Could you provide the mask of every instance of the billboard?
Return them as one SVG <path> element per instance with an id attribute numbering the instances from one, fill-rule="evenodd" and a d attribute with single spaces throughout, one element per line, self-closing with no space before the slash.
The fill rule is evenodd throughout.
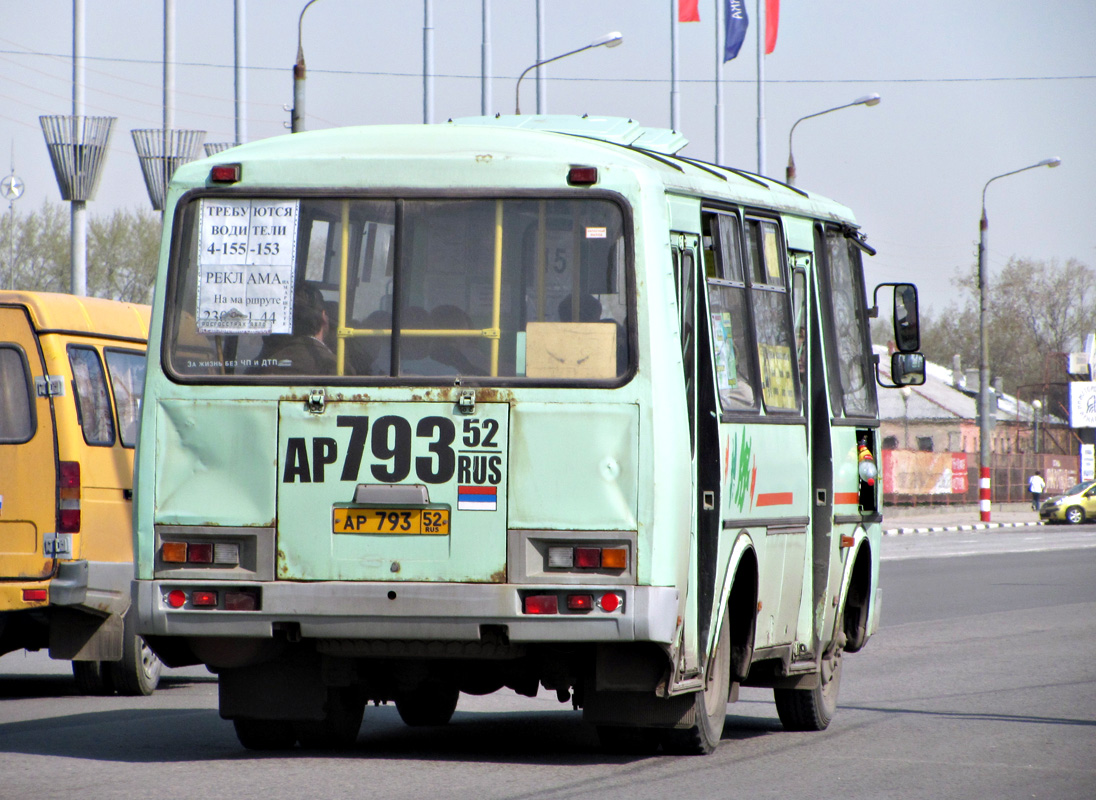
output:
<path id="1" fill-rule="evenodd" d="M 1070 428 L 1096 428 L 1096 382 L 1069 382 L 1070 416 Z"/>

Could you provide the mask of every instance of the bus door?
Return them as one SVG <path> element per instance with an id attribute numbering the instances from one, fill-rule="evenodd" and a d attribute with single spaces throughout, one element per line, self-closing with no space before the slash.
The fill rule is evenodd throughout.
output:
<path id="1" fill-rule="evenodd" d="M 52 391 L 61 392 L 66 389 L 64 380 L 49 381 L 27 311 L 20 307 L 0 307 L 0 579 L 37 579 L 50 577 L 54 561 L 44 554 L 44 535 L 56 532 L 58 498 L 56 480 L 44 482 L 43 476 L 57 475 L 55 435 L 51 399 Z"/>
<path id="2" fill-rule="evenodd" d="M 279 410 L 279 462 L 277 578 L 292 580 L 504 582 L 506 571 L 506 514 L 509 407 L 506 403 L 475 403 L 472 409 L 449 402 L 324 402 L 324 394 L 316 389 L 310 402 L 282 401 Z"/>
<path id="3" fill-rule="evenodd" d="M 695 515 L 693 524 L 696 541 L 696 607 L 697 653 L 706 654 L 716 593 L 720 523 L 719 414 L 713 380 L 710 321 L 706 293 L 697 289 L 704 285 L 699 256 L 699 237 L 694 234 L 674 234 L 675 275 L 680 318 L 681 344 L 692 458 Z"/>

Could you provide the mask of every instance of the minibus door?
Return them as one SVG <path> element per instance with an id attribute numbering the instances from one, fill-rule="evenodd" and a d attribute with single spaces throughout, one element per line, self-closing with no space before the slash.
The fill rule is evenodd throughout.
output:
<path id="1" fill-rule="evenodd" d="M 0 458 L 0 580 L 39 579 L 50 577 L 54 561 L 43 552 L 46 535 L 56 533 L 58 493 L 56 445 L 51 394 L 68 390 L 63 380 L 48 380 L 38 342 L 27 312 L 21 307 L 0 307 Z"/>

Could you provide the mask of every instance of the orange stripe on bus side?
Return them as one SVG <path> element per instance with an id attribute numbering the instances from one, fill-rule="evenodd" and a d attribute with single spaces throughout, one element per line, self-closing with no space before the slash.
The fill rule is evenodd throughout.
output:
<path id="1" fill-rule="evenodd" d="M 768 506 L 789 505 L 793 503 L 793 492 L 779 492 L 777 493 L 762 493 L 757 496 L 756 505 L 758 507 Z"/>
<path id="2" fill-rule="evenodd" d="M 857 492 L 836 492 L 834 495 L 834 503 L 839 505 L 844 504 L 856 505 L 859 501 L 859 496 Z"/>

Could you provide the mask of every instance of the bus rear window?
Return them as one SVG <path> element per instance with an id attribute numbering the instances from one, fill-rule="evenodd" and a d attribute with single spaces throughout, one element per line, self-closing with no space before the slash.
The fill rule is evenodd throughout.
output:
<path id="1" fill-rule="evenodd" d="M 586 196 L 537 199 L 370 199 L 198 198 L 189 203 L 182 216 L 165 337 L 166 364 L 178 379 L 204 381 L 300 382 L 322 376 L 347 382 L 446 381 L 458 378 L 547 381 L 616 381 L 629 371 L 628 248 L 623 211 L 614 200 Z"/>

